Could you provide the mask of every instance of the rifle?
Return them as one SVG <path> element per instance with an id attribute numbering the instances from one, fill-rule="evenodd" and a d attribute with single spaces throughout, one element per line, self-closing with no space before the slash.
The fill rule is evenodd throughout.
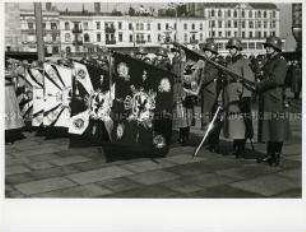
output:
<path id="1" fill-rule="evenodd" d="M 204 61 L 214 66 L 219 70 L 231 76 L 232 78 L 233 79 L 240 82 L 247 88 L 252 91 L 256 91 L 255 83 L 249 80 L 248 80 L 229 69 L 222 65 L 218 63 L 207 58 L 201 54 L 196 51 L 191 50 L 185 46 L 177 42 L 173 42 L 173 45 L 182 49 L 185 51 L 186 55 L 188 54 L 192 57 L 195 57 Z"/>

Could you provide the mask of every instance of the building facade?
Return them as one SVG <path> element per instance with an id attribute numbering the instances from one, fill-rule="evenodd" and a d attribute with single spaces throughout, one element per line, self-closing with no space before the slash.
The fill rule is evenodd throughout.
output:
<path id="1" fill-rule="evenodd" d="M 8 51 L 19 51 L 21 47 L 21 38 L 20 19 L 20 13 L 19 4 L 17 3 L 5 3 L 5 49 Z"/>
<path id="2" fill-rule="evenodd" d="M 121 15 L 117 16 L 100 12 L 100 6 L 95 4 L 95 12 L 81 11 L 77 12 L 69 11 L 59 12 L 54 7 L 48 6 L 43 13 L 44 27 L 44 34 L 46 51 L 55 55 L 61 52 L 79 54 L 96 52 L 100 47 L 105 46 L 114 49 L 133 48 L 141 46 L 150 48 L 164 46 L 168 47 L 171 46 L 167 41 L 175 41 L 185 44 L 190 47 L 194 47 L 196 44 L 204 42 L 208 38 L 213 38 L 217 42 L 221 54 L 227 54 L 225 47 L 229 38 L 234 37 L 240 37 L 245 48 L 244 53 L 248 55 L 252 54 L 256 55 L 265 52 L 262 45 L 266 37 L 273 35 L 279 36 L 279 11 L 274 4 L 259 4 L 207 3 L 191 3 L 186 6 L 188 14 L 184 16 L 177 17 L 163 16 L 137 16 Z M 25 51 L 36 51 L 35 26 L 35 22 L 34 13 L 29 11 L 22 11 L 20 14 L 22 49 Z"/>
<path id="3" fill-rule="evenodd" d="M 239 3 L 191 3 L 187 5 L 187 11 L 191 15 L 198 16 L 202 16 L 205 20 L 209 22 L 209 37 L 214 38 L 218 45 L 220 52 L 226 54 L 227 52 L 225 48 L 228 38 L 235 37 L 241 38 L 244 48 L 244 53 L 247 55 L 255 54 L 254 55 L 260 54 L 265 52 L 262 44 L 268 36 L 280 36 L 280 12 L 276 5 L 263 3 L 249 3 L 245 4 Z"/>

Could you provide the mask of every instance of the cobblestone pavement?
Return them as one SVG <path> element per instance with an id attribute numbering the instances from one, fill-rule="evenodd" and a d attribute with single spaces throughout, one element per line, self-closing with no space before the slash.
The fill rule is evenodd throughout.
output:
<path id="1" fill-rule="evenodd" d="M 282 161 L 280 167 L 270 167 L 265 164 L 258 164 L 250 151 L 247 159 L 236 159 L 232 156 L 212 153 L 202 148 L 196 160 L 190 158 L 200 140 L 202 132 L 196 127 L 192 129 L 194 145 L 182 147 L 174 144 L 165 158 L 140 158 L 107 162 L 102 149 L 98 147 L 82 148 L 68 148 L 69 138 L 59 138 L 47 140 L 32 133 L 25 133 L 26 139 L 17 141 L 12 145 L 6 145 L 6 171 L 6 198 L 140 198 L 301 198 L 301 120 L 291 122 L 292 134 L 292 139 L 290 143 L 284 145 Z M 255 151 L 264 153 L 265 149 L 264 144 L 255 143 Z M 230 149 L 227 141 L 222 141 L 223 150 Z"/>

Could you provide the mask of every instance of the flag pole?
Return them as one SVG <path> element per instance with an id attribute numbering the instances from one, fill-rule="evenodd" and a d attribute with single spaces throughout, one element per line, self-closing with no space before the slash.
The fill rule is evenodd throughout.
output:
<path id="1" fill-rule="evenodd" d="M 38 60 L 40 63 L 44 62 L 45 58 L 44 50 L 43 31 L 42 23 L 43 19 L 42 12 L 42 3 L 40 2 L 35 2 L 34 5 L 34 11 L 36 22 L 36 30 L 37 44 L 37 48 Z"/>

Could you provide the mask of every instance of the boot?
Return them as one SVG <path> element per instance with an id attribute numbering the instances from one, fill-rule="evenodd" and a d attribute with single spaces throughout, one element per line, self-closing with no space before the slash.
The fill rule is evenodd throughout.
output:
<path id="1" fill-rule="evenodd" d="M 189 138 L 190 134 L 190 127 L 185 127 L 183 131 L 183 144 L 184 146 L 188 145 Z"/>
<path id="2" fill-rule="evenodd" d="M 184 128 L 179 128 L 179 135 L 178 142 L 179 144 L 183 144 L 183 132 Z"/>
<path id="3" fill-rule="evenodd" d="M 272 157 L 269 161 L 269 165 L 275 167 L 279 166 L 280 162 L 280 155 L 282 150 L 283 142 L 275 142 L 275 144 L 274 151 L 275 151 Z"/>
<path id="4" fill-rule="evenodd" d="M 273 145 L 274 145 L 273 143 L 269 141 L 268 143 L 267 141 L 267 151 L 266 155 L 262 157 L 258 157 L 257 160 L 258 163 L 267 162 L 271 159 L 273 152 Z"/>
<path id="5" fill-rule="evenodd" d="M 235 140 L 233 142 L 233 148 L 232 155 L 237 156 L 238 150 L 238 142 L 239 141 Z"/>

